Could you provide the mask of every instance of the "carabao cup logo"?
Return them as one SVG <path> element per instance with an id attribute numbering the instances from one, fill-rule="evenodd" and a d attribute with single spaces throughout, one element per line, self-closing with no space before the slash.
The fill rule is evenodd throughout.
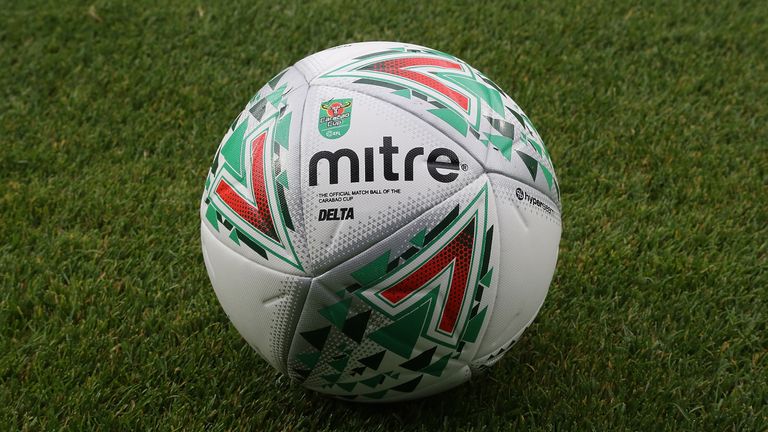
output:
<path id="1" fill-rule="evenodd" d="M 342 137 L 349 130 L 351 121 L 352 105 L 352 99 L 332 99 L 321 104 L 319 114 L 319 123 L 318 128 L 322 136 L 329 139 L 336 139 Z"/>

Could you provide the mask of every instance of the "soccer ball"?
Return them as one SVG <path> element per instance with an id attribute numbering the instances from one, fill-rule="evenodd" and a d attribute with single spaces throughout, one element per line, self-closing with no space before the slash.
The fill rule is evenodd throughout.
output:
<path id="1" fill-rule="evenodd" d="M 536 316 L 553 277 L 561 232 L 560 193 L 551 158 L 533 124 L 513 100 L 492 81 L 460 59 L 432 49 L 404 43 L 372 42 L 343 45 L 307 57 L 276 75 L 246 104 L 223 138 L 207 176 L 200 209 L 202 249 L 208 274 L 222 307 L 247 342 L 274 367 L 312 390 L 357 401 L 394 401 L 426 396 L 454 387 L 499 360 Z"/>

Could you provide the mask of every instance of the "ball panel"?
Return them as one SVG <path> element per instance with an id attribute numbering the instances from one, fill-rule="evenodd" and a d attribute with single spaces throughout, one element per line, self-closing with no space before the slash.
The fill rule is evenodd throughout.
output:
<path id="1" fill-rule="evenodd" d="M 482 176 L 457 193 L 415 219 L 379 243 L 314 278 L 296 330 L 288 360 L 290 374 L 306 386 L 329 394 L 362 400 L 416 397 L 445 388 L 444 380 L 456 384 L 469 377 L 467 366 L 475 356 L 496 296 L 496 286 L 491 276 L 498 270 L 498 247 L 493 245 L 493 232 L 496 226 L 495 199 L 490 192 L 488 178 Z"/>
<path id="2" fill-rule="evenodd" d="M 262 265 L 291 274 L 308 275 L 306 264 L 308 258 L 301 205 L 299 160 L 301 124 L 307 85 L 299 73 L 290 67 L 276 76 L 252 98 L 230 127 L 220 145 L 208 174 L 201 205 L 202 220 L 220 241 L 240 254 Z"/>
<path id="3" fill-rule="evenodd" d="M 246 258 L 224 244 L 205 224 L 201 224 L 202 247 L 205 264 L 212 284 L 220 304 L 240 334 L 270 365 L 286 373 L 286 359 L 292 338 L 310 283 L 310 278 L 291 275 L 275 271 Z"/>
<path id="4" fill-rule="evenodd" d="M 513 100 L 491 80 L 459 58 L 428 48 L 409 44 L 376 42 L 351 45 L 324 51 L 310 57 L 307 62 L 311 66 L 304 66 L 306 77 L 311 84 L 353 89 L 376 97 L 398 106 L 423 120 L 463 147 L 490 172 L 499 172 L 537 188 L 559 204 L 559 186 L 549 154 L 533 123 Z"/>
<path id="5" fill-rule="evenodd" d="M 498 287 L 493 313 L 490 318 L 488 328 L 477 354 L 479 358 L 490 355 L 510 346 L 510 342 L 517 338 L 535 317 L 544 300 L 554 273 L 561 231 L 560 214 L 554 202 L 537 190 L 522 182 L 497 174 L 488 174 L 495 199 L 499 220 L 504 222 L 498 225 L 498 239 L 503 259 L 498 272 Z"/>
<path id="6" fill-rule="evenodd" d="M 343 88 L 311 85 L 307 97 L 301 142 L 301 182 L 304 222 L 313 274 L 319 274 L 385 238 L 428 209 L 438 204 L 469 184 L 483 172 L 480 164 L 461 147 L 428 124 L 399 107 L 359 92 Z M 327 123 L 340 123 L 329 130 Z M 334 116 L 333 109 L 342 112 Z"/>

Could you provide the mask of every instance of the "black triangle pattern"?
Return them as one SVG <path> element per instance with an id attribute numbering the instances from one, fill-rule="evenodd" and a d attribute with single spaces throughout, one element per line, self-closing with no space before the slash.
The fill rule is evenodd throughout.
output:
<path id="1" fill-rule="evenodd" d="M 423 352 L 417 356 L 399 365 L 402 367 L 413 371 L 417 371 L 429 365 L 435 352 L 437 347 L 435 346 L 430 349 Z"/>
<path id="2" fill-rule="evenodd" d="M 532 157 L 525 153 L 518 150 L 515 150 L 521 159 L 531 175 L 532 179 L 535 180 L 538 169 L 538 161 Z"/>
<path id="3" fill-rule="evenodd" d="M 424 375 L 419 375 L 419 376 L 402 384 L 393 387 L 389 390 L 396 390 L 396 391 L 409 393 L 415 390 L 418 385 L 422 379 Z"/>
<path id="4" fill-rule="evenodd" d="M 424 242 L 424 246 L 428 244 L 435 238 L 446 228 L 450 225 L 450 223 L 458 217 L 459 213 L 459 207 L 457 204 L 443 219 L 440 223 L 439 223 L 426 234 Z"/>
<path id="5" fill-rule="evenodd" d="M 304 380 L 308 377 L 311 372 L 311 370 L 299 369 L 294 369 L 293 372 L 294 372 L 300 376 L 302 380 Z"/>
<path id="6" fill-rule="evenodd" d="M 303 338 L 314 347 L 321 352 L 325 343 L 330 332 L 331 327 L 327 326 L 322 328 L 310 331 L 302 332 L 300 333 Z"/>
<path id="7" fill-rule="evenodd" d="M 287 70 L 287 69 L 279 73 L 271 79 L 268 83 L 271 88 L 274 89 L 280 80 Z"/>
<path id="8" fill-rule="evenodd" d="M 260 121 L 265 113 L 267 100 L 266 98 L 263 98 L 260 100 L 250 108 L 249 112 L 253 115 L 256 120 Z"/>
<path id="9" fill-rule="evenodd" d="M 371 310 L 358 314 L 346 320 L 342 328 L 342 332 L 357 343 L 361 342 L 367 327 L 367 324 L 371 314 Z"/>
<path id="10" fill-rule="evenodd" d="M 383 350 L 379 352 L 367 357 L 358 360 L 358 362 L 373 370 L 377 370 L 381 363 L 387 350 Z"/>
<path id="11" fill-rule="evenodd" d="M 354 284 L 347 286 L 346 289 L 349 293 L 351 293 L 361 288 L 361 285 L 357 283 L 354 283 Z"/>
<path id="12" fill-rule="evenodd" d="M 499 132 L 503 136 L 512 139 L 514 138 L 514 126 L 513 124 L 500 119 L 496 119 L 491 117 L 486 117 L 486 118 L 495 130 Z"/>
<path id="13" fill-rule="evenodd" d="M 509 107 L 505 106 L 505 107 L 518 121 L 524 128 L 530 132 L 531 132 L 530 128 L 524 120 L 521 114 Z"/>

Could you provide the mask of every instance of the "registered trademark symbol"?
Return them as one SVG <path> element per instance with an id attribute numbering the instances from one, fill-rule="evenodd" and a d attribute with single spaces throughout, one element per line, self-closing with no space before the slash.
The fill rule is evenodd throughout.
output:
<path id="1" fill-rule="evenodd" d="M 461 164 L 461 168 L 463 171 L 467 171 L 468 169 L 468 165 L 466 163 L 462 163 L 464 164 Z"/>

